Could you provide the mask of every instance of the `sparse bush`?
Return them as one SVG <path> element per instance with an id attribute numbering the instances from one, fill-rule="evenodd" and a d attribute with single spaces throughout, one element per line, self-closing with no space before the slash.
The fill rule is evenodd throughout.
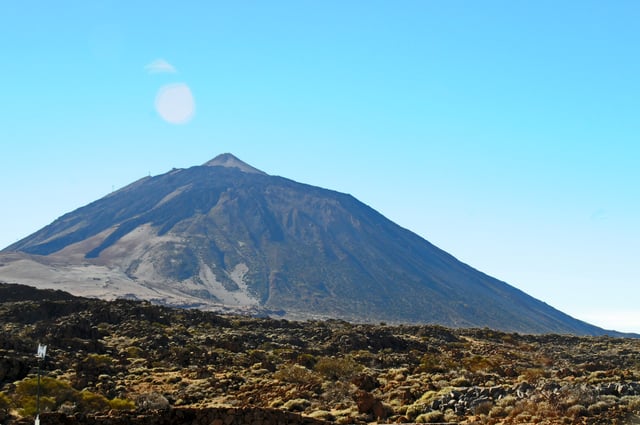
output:
<path id="1" fill-rule="evenodd" d="M 490 401 L 486 401 L 476 404 L 473 408 L 473 413 L 477 415 L 488 415 L 493 407 L 493 403 Z"/>
<path id="2" fill-rule="evenodd" d="M 343 406 L 337 408 L 344 408 L 344 406 L 351 406 L 354 404 L 351 396 L 353 393 L 353 386 L 351 383 L 342 381 L 338 381 L 334 382 L 326 382 L 322 384 L 322 388 L 323 392 L 321 398 L 328 404 Z"/>
<path id="3" fill-rule="evenodd" d="M 490 409 L 489 413 L 489 417 L 494 418 L 502 418 L 508 416 L 508 410 L 501 406 L 495 405 Z"/>
<path id="4" fill-rule="evenodd" d="M 566 410 L 566 414 L 570 417 L 575 418 L 586 416 L 587 416 L 588 412 L 586 407 L 578 404 L 579 405 L 574 405 L 570 407 Z"/>
<path id="5" fill-rule="evenodd" d="M 334 357 L 321 357 L 315 366 L 314 370 L 332 380 L 349 379 L 362 370 L 362 366 L 349 357 L 336 358 Z"/>
<path id="6" fill-rule="evenodd" d="M 473 372 L 488 371 L 493 370 L 494 366 L 493 362 L 489 359 L 485 357 L 479 355 L 475 355 L 469 358 L 465 358 L 463 361 L 463 364 L 467 370 Z"/>
<path id="7" fill-rule="evenodd" d="M 308 369 L 313 369 L 317 363 L 317 359 L 311 354 L 305 353 L 303 353 L 298 355 L 296 361 L 299 365 L 303 366 Z"/>
<path id="8" fill-rule="evenodd" d="M 302 366 L 295 364 L 287 364 L 279 368 L 274 374 L 274 378 L 278 379 L 285 382 L 304 384 L 319 382 L 318 376 L 308 369 Z"/>
<path id="9" fill-rule="evenodd" d="M 520 381 L 529 382 L 536 382 L 540 379 L 545 377 L 549 377 L 549 371 L 541 368 L 529 368 L 524 370 L 523 370 L 519 378 Z"/>
<path id="10" fill-rule="evenodd" d="M 506 396 L 498 400 L 496 404 L 498 406 L 505 407 L 512 406 L 510 407 L 515 406 L 517 401 L 518 401 L 517 397 L 516 397 L 512 395 L 506 395 Z"/>
<path id="11" fill-rule="evenodd" d="M 432 354 L 425 354 L 421 359 L 418 367 L 418 371 L 422 372 L 431 373 L 446 372 L 447 370 L 440 357 Z"/>

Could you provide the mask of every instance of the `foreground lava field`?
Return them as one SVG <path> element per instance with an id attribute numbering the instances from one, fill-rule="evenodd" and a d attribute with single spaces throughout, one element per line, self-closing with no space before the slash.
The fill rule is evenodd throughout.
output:
<path id="1" fill-rule="evenodd" d="M 525 335 L 482 329 L 450 329 L 437 326 L 352 324 L 342 321 L 290 321 L 222 315 L 203 311 L 172 309 L 143 302 L 119 300 L 111 302 L 80 298 L 61 292 L 41 291 L 17 285 L 0 285 L 0 422 L 9 423 L 32 417 L 35 411 L 36 351 L 39 342 L 49 346 L 43 367 L 41 410 L 62 412 L 70 416 L 101 411 L 116 416 L 122 411 L 152 411 L 182 407 L 255 407 L 280 409 L 339 424 L 364 423 L 427 423 L 500 424 L 532 423 L 545 424 L 624 424 L 640 422 L 640 340 L 628 338 Z"/>

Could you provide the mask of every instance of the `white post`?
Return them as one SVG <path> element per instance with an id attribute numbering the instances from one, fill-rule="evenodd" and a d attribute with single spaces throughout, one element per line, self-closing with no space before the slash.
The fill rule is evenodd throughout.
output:
<path id="1" fill-rule="evenodd" d="M 40 362 L 45 360 L 47 347 L 48 346 L 44 345 L 38 344 L 38 348 L 36 356 L 38 358 L 37 377 L 37 392 L 36 407 L 37 415 L 35 419 L 35 425 L 40 425 L 39 415 L 40 413 Z"/>

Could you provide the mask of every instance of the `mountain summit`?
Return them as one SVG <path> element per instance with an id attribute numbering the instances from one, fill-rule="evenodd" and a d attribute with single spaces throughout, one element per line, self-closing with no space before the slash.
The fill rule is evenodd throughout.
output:
<path id="1" fill-rule="evenodd" d="M 217 156 L 211 160 L 202 165 L 207 166 L 218 166 L 230 168 L 235 168 L 247 173 L 266 174 L 266 173 L 251 166 L 242 161 L 233 155 L 229 153 L 225 153 Z"/>
<path id="2" fill-rule="evenodd" d="M 277 312 L 289 318 L 338 318 L 362 322 L 430 323 L 456 327 L 482 327 L 531 333 L 603 334 L 603 330 L 575 319 L 505 283 L 477 271 L 408 230 L 397 225 L 350 195 L 298 183 L 281 177 L 267 175 L 230 154 L 223 154 L 200 166 L 174 170 L 158 176 L 144 178 L 60 218 L 0 253 L 0 280 L 66 290 L 75 294 L 109 298 L 124 297 L 146 299 L 159 303 L 204 308 L 227 308 Z"/>

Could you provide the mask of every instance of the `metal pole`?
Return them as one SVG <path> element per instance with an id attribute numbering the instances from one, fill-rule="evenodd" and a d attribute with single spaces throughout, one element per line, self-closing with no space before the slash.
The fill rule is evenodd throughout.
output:
<path id="1" fill-rule="evenodd" d="M 40 407 L 40 359 L 38 360 L 37 377 L 37 395 L 36 404 L 37 416 L 39 419 Z"/>

